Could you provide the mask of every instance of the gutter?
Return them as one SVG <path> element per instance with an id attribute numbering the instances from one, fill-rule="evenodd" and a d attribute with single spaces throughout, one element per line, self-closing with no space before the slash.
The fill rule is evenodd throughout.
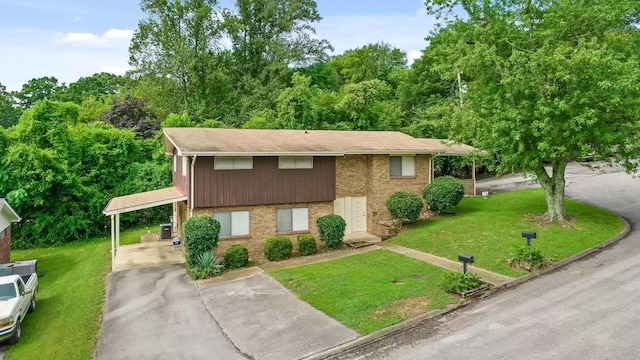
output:
<path id="1" fill-rule="evenodd" d="M 195 199 L 194 198 L 194 183 L 195 165 L 197 157 L 197 155 L 193 155 L 191 164 L 190 181 L 190 203 L 191 212 L 193 212 Z"/>

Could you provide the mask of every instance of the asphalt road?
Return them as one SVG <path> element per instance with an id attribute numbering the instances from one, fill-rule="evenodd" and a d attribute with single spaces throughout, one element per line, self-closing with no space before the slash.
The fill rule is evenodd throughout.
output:
<path id="1" fill-rule="evenodd" d="M 338 359 L 530 359 L 636 359 L 640 357 L 640 232 L 632 231 L 626 238 L 606 250 L 512 289 L 500 293 L 436 320 L 427 321 L 410 330 L 359 349 L 342 354 Z M 605 174 L 594 173 L 587 169 L 569 166 L 567 194 L 571 198 L 609 209 L 622 215 L 635 227 L 640 224 L 640 180 L 614 169 Z M 508 177 L 498 180 L 488 181 L 478 186 L 492 191 L 537 186 L 521 178 Z"/>

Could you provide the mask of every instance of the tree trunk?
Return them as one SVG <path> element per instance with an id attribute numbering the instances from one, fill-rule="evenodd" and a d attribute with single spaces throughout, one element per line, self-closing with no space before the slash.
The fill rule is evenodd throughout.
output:
<path id="1" fill-rule="evenodd" d="M 565 205 L 564 201 L 565 183 L 565 172 L 567 164 L 567 161 L 557 161 L 552 163 L 552 173 L 550 176 L 544 167 L 537 170 L 536 174 L 543 190 L 545 194 L 547 205 L 547 212 L 545 214 L 550 222 L 562 223 L 566 222 Z"/>

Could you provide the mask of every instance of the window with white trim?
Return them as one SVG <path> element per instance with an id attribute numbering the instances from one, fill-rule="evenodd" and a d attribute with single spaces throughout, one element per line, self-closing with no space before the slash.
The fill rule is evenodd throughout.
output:
<path id="1" fill-rule="evenodd" d="M 309 231 L 309 215 L 308 208 L 289 208 L 287 209 L 277 209 L 277 217 L 276 232 L 280 233 L 302 231 Z"/>
<path id="2" fill-rule="evenodd" d="M 309 156 L 310 157 L 279 157 L 279 169 L 313 169 L 313 157 Z"/>
<path id="3" fill-rule="evenodd" d="M 214 157 L 214 170 L 230 170 L 249 169 L 253 169 L 253 157 Z"/>
<path id="4" fill-rule="evenodd" d="M 415 176 L 415 156 L 390 156 L 389 166 L 390 176 L 393 177 L 405 177 Z"/>
<path id="5" fill-rule="evenodd" d="M 182 156 L 182 176 L 187 176 L 187 169 L 189 165 L 188 162 L 188 157 L 184 156 L 183 158 Z"/>
<path id="6" fill-rule="evenodd" d="M 221 226 L 219 236 L 222 237 L 250 235 L 249 226 L 249 211 L 235 211 L 233 212 L 215 212 L 212 217 L 219 222 Z"/>
<path id="7" fill-rule="evenodd" d="M 173 172 L 176 172 L 177 170 L 177 155 L 174 154 L 173 159 Z"/>

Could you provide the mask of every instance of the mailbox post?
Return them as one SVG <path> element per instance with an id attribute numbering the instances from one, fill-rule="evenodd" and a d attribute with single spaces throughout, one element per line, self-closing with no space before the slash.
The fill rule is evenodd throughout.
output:
<path id="1" fill-rule="evenodd" d="M 528 248 L 531 248 L 531 239 L 536 239 L 537 237 L 537 233 L 532 231 L 522 231 L 522 237 L 526 238 L 527 240 L 527 244 Z"/>
<path id="2" fill-rule="evenodd" d="M 468 264 L 473 263 L 474 263 L 474 257 L 471 255 L 463 254 L 459 254 L 457 259 L 463 263 L 463 274 L 466 274 L 468 269 Z"/>

